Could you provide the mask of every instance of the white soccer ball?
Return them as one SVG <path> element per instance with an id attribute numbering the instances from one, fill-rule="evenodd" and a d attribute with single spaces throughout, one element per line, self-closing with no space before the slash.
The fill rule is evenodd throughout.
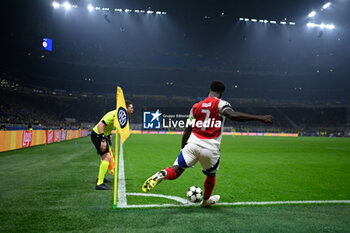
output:
<path id="1" fill-rule="evenodd" d="M 187 199 L 191 202 L 199 202 L 201 201 L 203 196 L 202 189 L 200 187 L 194 186 L 192 186 L 188 189 L 187 194 Z"/>

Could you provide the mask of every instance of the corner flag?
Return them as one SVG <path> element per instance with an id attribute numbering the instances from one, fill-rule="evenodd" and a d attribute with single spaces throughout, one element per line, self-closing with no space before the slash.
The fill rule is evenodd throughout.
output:
<path id="1" fill-rule="evenodd" d="M 127 114 L 125 101 L 124 96 L 122 89 L 118 86 L 117 88 L 116 105 L 116 110 L 114 122 L 114 126 L 116 127 L 115 148 L 115 157 L 114 159 L 115 163 L 114 170 L 115 179 L 114 177 L 113 208 L 116 209 L 117 207 L 118 177 L 118 172 L 117 174 L 116 170 L 118 167 L 118 155 L 119 139 L 118 134 L 120 134 L 121 142 L 123 144 L 130 134 L 128 118 Z"/>
<path id="2" fill-rule="evenodd" d="M 116 127 L 117 131 L 117 133 L 120 133 L 120 135 L 122 143 L 123 144 L 130 134 L 128 118 L 126 110 L 126 106 L 124 96 L 122 89 L 118 86 L 117 89 L 116 108 L 116 116 L 114 122 L 114 126 Z"/>

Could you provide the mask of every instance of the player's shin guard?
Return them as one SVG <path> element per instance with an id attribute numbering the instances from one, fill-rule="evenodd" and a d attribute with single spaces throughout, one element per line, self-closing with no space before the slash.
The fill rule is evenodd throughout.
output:
<path id="1" fill-rule="evenodd" d="M 210 197 L 215 186 L 216 176 L 212 177 L 207 176 L 205 181 L 204 184 L 204 200 L 208 200 Z"/>
<path id="2" fill-rule="evenodd" d="M 167 172 L 167 174 L 165 178 L 163 179 L 173 180 L 177 178 L 177 174 L 173 168 L 171 167 L 166 168 L 165 169 Z"/>
<path id="3" fill-rule="evenodd" d="M 102 160 L 100 164 L 99 171 L 98 180 L 97 185 L 99 185 L 103 183 L 105 175 L 108 169 L 109 163 L 108 161 Z"/>

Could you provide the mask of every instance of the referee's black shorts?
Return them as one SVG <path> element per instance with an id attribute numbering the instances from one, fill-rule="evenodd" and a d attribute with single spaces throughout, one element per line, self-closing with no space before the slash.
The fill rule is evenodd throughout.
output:
<path id="1" fill-rule="evenodd" d="M 97 154 L 101 155 L 102 157 L 102 155 L 107 153 L 108 151 L 109 153 L 109 146 L 107 142 L 106 150 L 105 151 L 101 151 L 100 148 L 100 142 L 101 142 L 99 138 L 98 139 L 98 134 L 96 132 L 92 131 L 91 136 L 91 140 L 95 147 L 97 151 Z"/>

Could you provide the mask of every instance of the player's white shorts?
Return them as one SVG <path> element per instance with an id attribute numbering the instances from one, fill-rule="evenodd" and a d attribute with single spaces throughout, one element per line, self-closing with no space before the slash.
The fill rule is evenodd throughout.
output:
<path id="1" fill-rule="evenodd" d="M 183 148 L 183 149 L 180 153 L 177 159 L 175 160 L 174 165 L 177 165 L 183 168 L 192 167 L 199 161 L 202 167 L 202 169 L 203 173 L 207 175 L 215 173 L 218 169 L 220 160 L 220 153 L 217 151 L 213 151 L 203 147 L 198 146 L 197 144 L 189 143 Z"/>

